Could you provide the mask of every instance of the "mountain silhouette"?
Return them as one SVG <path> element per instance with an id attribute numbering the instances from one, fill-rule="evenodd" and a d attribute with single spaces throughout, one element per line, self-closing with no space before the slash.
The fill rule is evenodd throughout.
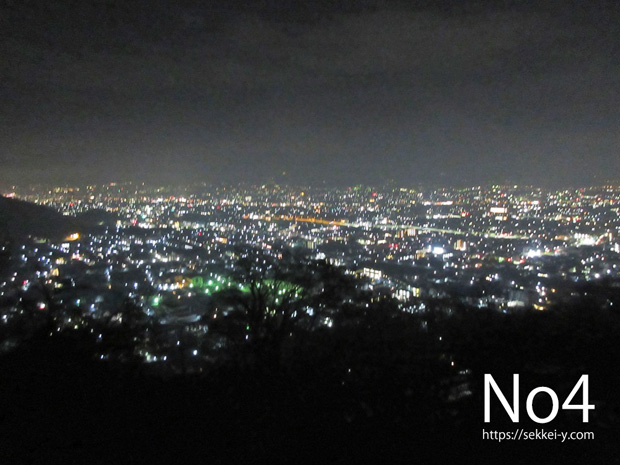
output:
<path id="1" fill-rule="evenodd" d="M 64 215 L 51 208 L 20 200 L 0 196 L 0 236 L 12 240 L 21 240 L 29 236 L 51 239 L 60 239 L 74 233 L 83 233 L 102 224 L 113 224 L 115 220 L 114 216 L 102 210 L 96 210 L 84 213 L 76 217 Z"/>

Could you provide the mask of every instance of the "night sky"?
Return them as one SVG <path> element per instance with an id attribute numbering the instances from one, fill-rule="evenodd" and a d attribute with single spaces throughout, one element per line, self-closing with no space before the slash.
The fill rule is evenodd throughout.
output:
<path id="1" fill-rule="evenodd" d="M 49 182 L 74 184 L 128 180 L 154 182 L 265 182 L 349 184 L 394 182 L 404 186 L 426 183 L 453 185 L 505 182 L 549 186 L 597 184 L 620 179 L 620 1 L 418 1 L 400 2 L 315 0 L 306 2 L 243 1 L 54 1 L 0 0 L 0 183 Z"/>

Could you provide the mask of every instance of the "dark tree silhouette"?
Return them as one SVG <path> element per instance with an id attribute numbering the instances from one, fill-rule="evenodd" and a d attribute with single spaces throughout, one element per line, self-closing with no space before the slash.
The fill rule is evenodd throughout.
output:
<path id="1" fill-rule="evenodd" d="M 323 261 L 311 261 L 285 252 L 277 259 L 258 251 L 252 251 L 238 261 L 232 276 L 241 285 L 241 289 L 235 288 L 219 293 L 216 297 L 217 304 L 231 309 L 226 323 L 221 322 L 213 327 L 224 334 L 248 357 L 266 366 L 280 367 L 285 347 L 301 342 L 304 336 L 327 322 L 331 325 L 343 307 L 354 305 L 360 297 L 353 278 Z"/>

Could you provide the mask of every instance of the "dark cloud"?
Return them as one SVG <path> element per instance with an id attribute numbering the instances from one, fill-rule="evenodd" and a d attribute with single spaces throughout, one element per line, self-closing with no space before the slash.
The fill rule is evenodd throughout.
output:
<path id="1" fill-rule="evenodd" d="M 551 169 L 557 183 L 588 183 L 618 174 L 619 75 L 619 8 L 611 2 L 546 2 L 536 5 L 494 2 L 493 9 L 481 2 L 308 2 L 302 6 L 281 2 L 53 2 L 4 2 L 1 11 L 0 71 L 2 75 L 0 153 L 4 180 L 105 181 L 111 179 L 182 180 L 263 180 L 287 170 L 291 182 L 382 182 L 390 178 L 404 184 L 424 181 L 454 183 L 509 181 L 547 183 Z"/>

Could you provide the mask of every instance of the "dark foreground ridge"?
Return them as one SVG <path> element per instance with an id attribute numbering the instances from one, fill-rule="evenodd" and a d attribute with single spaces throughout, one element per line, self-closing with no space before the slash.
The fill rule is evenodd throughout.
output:
<path id="1" fill-rule="evenodd" d="M 15 199 L 5 197 L 0 195 L 0 239 L 19 240 L 28 236 L 49 239 L 60 239 L 72 233 L 90 231 L 99 226 L 105 224 L 109 225 L 114 223 L 114 216 L 102 210 L 93 210 L 77 216 L 66 216 L 51 208 Z"/>
<path id="2" fill-rule="evenodd" d="M 386 313 L 379 332 L 376 325 L 337 330 L 329 335 L 314 333 L 290 346 L 282 364 L 274 367 L 255 357 L 251 363 L 234 361 L 210 364 L 201 375 L 163 375 L 144 370 L 144 365 L 95 361 L 95 345 L 89 334 L 68 331 L 52 337 L 39 332 L 15 350 L 0 357 L 0 464 L 256 463 L 260 459 L 271 460 L 263 463 L 617 463 L 620 404 L 617 399 L 620 321 L 617 313 L 584 307 L 557 311 L 503 315 L 493 312 L 463 310 L 455 316 L 439 318 L 424 332 L 413 317 Z M 500 407 L 493 411 L 493 423 L 483 425 L 482 382 L 484 372 L 492 373 L 509 394 L 511 373 L 521 373 L 522 407 L 531 388 L 543 384 L 554 388 L 562 402 L 581 374 L 590 374 L 590 402 L 596 405 L 589 424 L 581 424 L 581 412 L 560 412 L 556 420 L 544 426 L 527 422 L 523 407 L 521 424 L 511 424 Z M 550 441 L 504 442 L 482 441 L 482 428 L 510 431 L 520 428 L 595 432 L 595 439 L 562 444 Z M 468 370 L 454 372 L 441 358 L 447 349 L 458 355 L 452 362 Z M 459 398 L 450 394 L 465 378 L 470 395 Z M 439 331 L 451 341 L 448 346 L 434 341 Z M 536 408 L 541 416 L 549 410 L 543 400 Z"/>

